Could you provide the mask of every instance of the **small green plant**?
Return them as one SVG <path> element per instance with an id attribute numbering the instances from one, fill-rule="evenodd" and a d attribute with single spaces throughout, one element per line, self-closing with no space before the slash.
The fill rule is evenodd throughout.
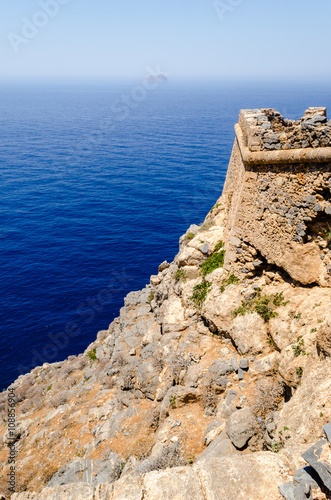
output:
<path id="1" fill-rule="evenodd" d="M 297 357 L 299 357 L 302 353 L 302 355 L 306 355 L 306 353 L 304 350 L 304 340 L 301 335 L 298 337 L 297 338 L 297 343 L 294 345 L 292 345 L 292 348 L 294 352 L 294 356 Z"/>
<path id="2" fill-rule="evenodd" d="M 327 247 L 330 248 L 331 248 L 331 234 L 330 230 L 325 230 L 324 233 L 323 237 L 327 242 Z M 330 229 L 330 226 L 329 227 Z"/>
<path id="3" fill-rule="evenodd" d="M 194 304 L 196 308 L 200 308 L 205 300 L 206 300 L 207 295 L 209 290 L 212 285 L 210 282 L 203 280 L 200 284 L 196 285 L 193 289 L 193 293 L 191 297 L 188 299 Z"/>
<path id="4" fill-rule="evenodd" d="M 265 322 L 267 322 L 272 318 L 278 316 L 278 313 L 272 310 L 271 304 L 272 304 L 276 305 L 269 296 L 266 295 L 262 297 L 256 303 L 255 307 L 255 311 L 262 317 Z"/>
<path id="5" fill-rule="evenodd" d="M 186 272 L 182 269 L 178 268 L 174 276 L 176 281 L 181 281 L 185 282 L 187 277 L 186 274 Z"/>
<path id="6" fill-rule="evenodd" d="M 301 367 L 297 367 L 296 372 L 297 376 L 301 378 L 303 374 L 303 368 Z"/>
<path id="7" fill-rule="evenodd" d="M 289 431 L 290 429 L 286 426 L 284 426 L 283 430 L 285 431 Z"/>
<path id="8" fill-rule="evenodd" d="M 215 252 L 211 255 L 205 259 L 205 260 L 201 266 L 201 272 L 203 277 L 204 277 L 208 274 L 212 273 L 215 269 L 220 268 L 222 268 L 224 264 L 225 251 L 223 250 L 222 250 L 215 253 Z"/>
<path id="9" fill-rule="evenodd" d="M 195 234 L 191 232 L 187 233 L 185 236 L 185 240 L 192 240 L 195 236 Z"/>
<path id="10" fill-rule="evenodd" d="M 272 451 L 275 453 L 279 453 L 279 452 L 283 447 L 284 446 L 282 442 L 277 442 L 272 445 Z"/>
<path id="11" fill-rule="evenodd" d="M 223 282 L 220 288 L 220 289 L 222 293 L 224 292 L 226 287 L 233 284 L 238 284 L 239 280 L 238 279 L 235 275 L 232 274 L 224 281 Z"/>
<path id="12" fill-rule="evenodd" d="M 289 300 L 285 301 L 284 300 L 283 292 L 279 292 L 281 293 L 278 293 L 270 295 L 271 299 L 272 299 L 273 303 L 276 307 L 282 306 L 286 306 L 290 301 Z"/>
<path id="13" fill-rule="evenodd" d="M 212 214 L 214 210 L 215 209 L 221 206 L 223 204 L 221 203 L 217 203 L 211 208 L 210 213 Z"/>
<path id="14" fill-rule="evenodd" d="M 96 352 L 96 348 L 93 349 L 87 352 L 88 357 L 91 363 L 97 360 Z"/>
<path id="15" fill-rule="evenodd" d="M 310 331 L 310 333 L 313 333 L 317 331 L 317 328 L 312 328 Z"/>
<path id="16" fill-rule="evenodd" d="M 173 408 L 176 404 L 176 395 L 172 395 L 174 396 L 170 396 L 169 401 L 170 404 Z"/>
<path id="17" fill-rule="evenodd" d="M 154 292 L 151 291 L 149 294 L 147 301 L 147 302 L 150 306 L 152 301 L 153 301 L 154 297 Z"/>
<path id="18" fill-rule="evenodd" d="M 262 317 L 265 322 L 268 322 L 272 318 L 278 316 L 278 313 L 274 311 L 275 307 L 284 306 L 288 303 L 288 301 L 284 302 L 283 292 L 269 295 L 262 295 L 259 290 L 255 296 L 247 300 L 243 300 L 241 305 L 233 311 L 233 316 L 236 317 L 239 315 L 244 315 L 248 313 L 256 312 Z"/>
<path id="19" fill-rule="evenodd" d="M 301 312 L 299 313 L 295 315 L 294 314 L 294 319 L 298 320 L 301 319 L 302 313 Z"/>
<path id="20" fill-rule="evenodd" d="M 322 418 L 324 416 L 322 412 L 320 412 L 320 418 Z"/>
<path id="21" fill-rule="evenodd" d="M 318 302 L 320 303 L 315 303 L 313 307 L 313 309 L 320 306 L 322 303 L 323 302 Z"/>
<path id="22" fill-rule="evenodd" d="M 213 253 L 215 253 L 222 249 L 224 247 L 224 243 L 221 239 L 216 245 L 214 249 Z"/>
<path id="23" fill-rule="evenodd" d="M 51 390 L 52 388 L 52 384 L 47 387 L 47 392 Z"/>
<path id="24" fill-rule="evenodd" d="M 320 319 L 319 318 L 318 323 L 322 323 L 324 321 Z"/>

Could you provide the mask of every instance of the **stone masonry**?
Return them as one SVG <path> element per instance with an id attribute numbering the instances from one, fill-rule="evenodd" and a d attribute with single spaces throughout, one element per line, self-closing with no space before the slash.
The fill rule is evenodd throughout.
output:
<path id="1" fill-rule="evenodd" d="M 316 283 L 322 286 L 331 287 L 331 121 L 327 121 L 326 108 L 309 108 L 299 121 L 286 120 L 276 111 L 272 109 L 241 110 L 238 123 L 235 127 L 236 137 L 223 192 L 224 205 L 227 206 L 225 240 L 227 242 L 225 268 L 237 274 L 248 275 L 258 274 L 259 266 L 266 263 L 285 270 L 292 279 L 304 285 Z"/>

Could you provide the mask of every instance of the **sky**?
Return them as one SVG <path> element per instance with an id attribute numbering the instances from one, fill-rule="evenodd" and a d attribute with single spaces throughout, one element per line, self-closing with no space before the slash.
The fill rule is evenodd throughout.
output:
<path id="1" fill-rule="evenodd" d="M 0 0 L 0 79 L 52 79 L 111 80 L 144 77 L 148 72 L 145 68 L 152 68 L 156 72 L 166 73 L 171 80 L 284 81 L 306 80 L 327 82 L 331 77 L 330 50 L 330 35 L 331 3 L 327 0 L 225 0 Z"/>

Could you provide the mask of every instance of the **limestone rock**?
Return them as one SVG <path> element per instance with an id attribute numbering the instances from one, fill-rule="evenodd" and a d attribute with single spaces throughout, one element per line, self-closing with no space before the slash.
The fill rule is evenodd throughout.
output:
<path id="1" fill-rule="evenodd" d="M 331 318 L 328 318 L 323 325 L 320 326 L 317 336 L 316 341 L 317 339 L 317 347 L 318 351 L 321 355 L 327 357 L 325 356 L 331 357 Z"/>
<path id="2" fill-rule="evenodd" d="M 182 304 L 181 299 L 177 297 L 172 297 L 163 303 L 160 313 L 160 319 L 162 322 L 164 332 L 177 331 L 183 330 L 187 326 L 187 322 L 185 320 L 185 311 Z"/>
<path id="3" fill-rule="evenodd" d="M 292 242 L 289 249 L 284 251 L 283 257 L 279 261 L 278 265 L 284 269 L 294 279 L 305 285 L 312 283 L 317 282 L 323 274 L 324 267 L 320 257 L 320 251 L 318 247 L 315 243 L 308 243 L 304 245 L 301 245 L 295 242 Z"/>
<path id="4" fill-rule="evenodd" d="M 313 442 L 319 438 L 321 434 L 321 427 L 324 417 L 328 418 L 331 414 L 331 379 L 327 376 L 331 371 L 331 360 L 326 360 L 322 362 L 310 361 L 305 370 L 300 385 L 290 400 L 286 403 L 281 411 L 278 427 L 278 431 L 282 431 L 285 425 L 290 429 L 290 435 L 289 444 L 294 441 L 298 444 L 309 443 Z"/>
<path id="5" fill-rule="evenodd" d="M 94 486 L 84 483 L 76 483 L 74 484 L 60 486 L 52 488 L 45 488 L 39 493 L 15 493 L 12 497 L 13 500 L 94 500 Z M 112 500 L 110 496 L 108 500 Z"/>
<path id="6" fill-rule="evenodd" d="M 198 472 L 199 476 L 208 499 L 246 500 L 250 499 L 259 500 L 280 500 L 280 496 L 277 485 L 283 483 L 289 479 L 288 473 L 288 469 L 277 455 L 269 452 L 259 452 L 259 453 L 240 455 L 233 455 L 216 457 L 210 462 L 206 460 L 198 463 L 195 467 Z"/>
<path id="7" fill-rule="evenodd" d="M 247 314 L 244 316 L 239 315 L 233 320 L 232 327 L 230 330 L 230 335 L 237 347 L 239 354 L 245 354 L 249 353 L 253 354 L 257 354 L 262 352 L 266 349 L 268 338 L 266 325 L 262 318 L 255 312 L 252 314 Z M 248 332 L 252 332 L 249 335 Z"/>
<path id="8" fill-rule="evenodd" d="M 116 481 L 119 477 L 121 472 L 121 462 L 117 454 L 112 454 L 107 461 L 103 461 L 99 460 L 95 461 L 91 460 L 78 460 L 63 467 L 56 473 L 48 483 L 48 487 L 60 486 L 78 482 L 86 483 L 90 483 L 94 486 L 101 483 L 112 482 Z"/>
<path id="9" fill-rule="evenodd" d="M 176 264 L 180 267 L 187 266 L 198 265 L 202 262 L 203 258 L 204 258 L 202 253 L 198 250 L 192 247 L 187 246 L 183 248 L 182 248 L 178 254 L 175 260 Z"/>
<path id="10" fill-rule="evenodd" d="M 189 500 L 201 500 L 204 496 L 197 472 L 193 469 L 188 467 L 178 467 L 171 469 L 167 469 L 163 471 L 155 472 L 151 472 L 145 475 L 143 482 L 144 494 L 144 499 L 149 500 Z"/>
<path id="11" fill-rule="evenodd" d="M 249 408 L 245 408 L 235 412 L 227 419 L 226 424 L 226 431 L 231 441 L 237 449 L 242 449 L 247 443 L 252 436 L 256 433 L 257 429 L 257 425 L 255 420 Z"/>
<path id="12" fill-rule="evenodd" d="M 237 454 L 239 453 L 236 447 L 232 443 L 225 431 L 222 431 L 220 435 L 210 442 L 210 443 L 202 454 L 197 458 L 196 465 L 203 461 L 208 461 L 212 462 L 216 457 L 226 456 L 230 454 Z M 224 429 L 224 424 L 217 429 Z"/>

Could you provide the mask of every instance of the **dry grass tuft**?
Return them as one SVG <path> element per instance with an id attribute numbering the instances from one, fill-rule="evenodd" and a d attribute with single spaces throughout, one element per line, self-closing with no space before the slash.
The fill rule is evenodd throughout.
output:
<path id="1" fill-rule="evenodd" d="M 269 378 L 258 381 L 255 387 L 252 392 L 250 399 L 250 405 L 255 416 L 264 419 L 269 412 L 276 410 L 278 410 L 280 402 L 283 400 L 285 390 L 283 381 L 280 379 Z"/>

